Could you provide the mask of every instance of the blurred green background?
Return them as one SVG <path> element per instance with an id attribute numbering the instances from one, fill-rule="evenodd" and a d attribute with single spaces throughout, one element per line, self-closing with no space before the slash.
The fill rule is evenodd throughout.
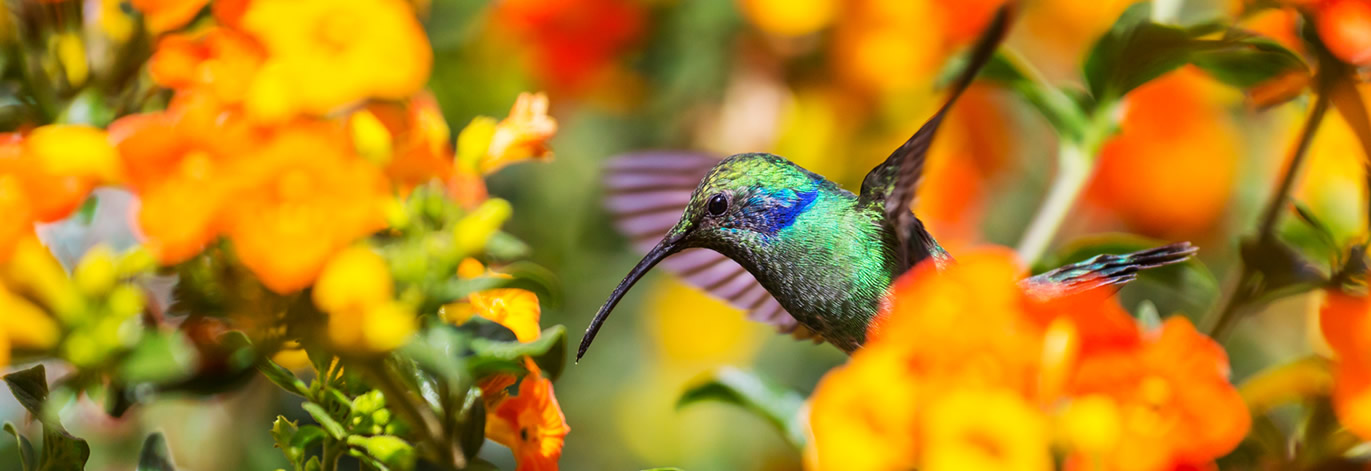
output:
<path id="1" fill-rule="evenodd" d="M 516 207 L 508 229 L 532 247 L 531 259 L 558 274 L 561 299 L 545 300 L 542 325 L 565 324 L 575 340 L 609 292 L 638 259 L 601 210 L 600 165 L 616 153 L 646 149 L 691 149 L 726 154 L 755 151 L 775 152 L 851 188 L 924 120 L 941 101 L 936 85 L 947 63 L 976 33 L 996 1 L 874 0 L 515 0 L 505 1 L 433 0 L 427 21 L 436 55 L 431 87 L 454 131 L 478 115 L 503 116 L 519 91 L 548 90 L 559 127 L 553 162 L 512 166 L 489 178 L 490 191 Z M 807 394 L 826 371 L 846 358 L 833 347 L 793 341 L 661 273 L 652 275 L 628 296 L 582 363 L 570 366 L 555 388 L 572 430 L 566 440 L 562 468 L 628 470 L 672 465 L 691 470 L 798 470 L 800 456 L 760 419 L 723 404 L 673 406 L 681 391 L 699 376 L 726 364 L 751 370 Z M 1124 306 L 1137 311 L 1146 299 L 1160 311 L 1202 317 L 1234 271 L 1239 236 L 1248 233 L 1279 172 L 1307 103 L 1301 100 L 1258 111 L 1244 96 L 1186 68 L 1142 89 L 1125 109 L 1123 135 L 1107 147 L 1097 173 L 1059 234 L 1050 257 L 1065 256 L 1083 243 L 1123 232 L 1159 240 L 1191 240 L 1201 248 L 1200 260 L 1215 277 L 1145 278 L 1122 292 Z M 1041 117 L 1007 91 L 978 85 L 950 118 L 932 158 L 917 210 L 952 253 L 979 244 L 1016 245 L 1052 179 L 1056 138 Z M 94 446 L 90 469 L 130 469 L 146 430 L 164 429 L 178 464 L 193 470 L 273 469 L 285 463 L 266 433 L 276 413 L 308 421 L 292 399 L 260 379 L 239 392 L 206 401 L 170 398 L 115 422 L 90 403 L 65 409 L 64 422 Z M 1027 3 L 1008 43 L 1055 84 L 1079 83 L 1080 57 L 1131 1 L 1042 0 Z M 1296 197 L 1345 239 L 1365 226 L 1360 159 L 1347 126 L 1332 116 L 1321 131 Z M 1308 349 L 1306 319 L 1313 306 L 1308 296 L 1281 301 L 1243 324 L 1229 345 L 1236 381 L 1272 359 Z M 1240 1 L 1157 2 L 1164 13 L 1182 22 L 1225 18 Z M 1274 15 L 1243 18 L 1244 25 L 1282 40 L 1294 37 L 1293 19 Z M 1282 232 L 1309 254 L 1327 253 L 1307 227 L 1288 217 Z M 8 395 L 0 395 L 0 419 L 21 421 L 21 410 Z M 491 446 L 481 454 L 506 469 L 514 469 L 507 449 Z M 0 457 L 14 457 L 12 443 L 0 443 Z M 14 459 L 0 459 L 0 470 L 18 469 Z"/>

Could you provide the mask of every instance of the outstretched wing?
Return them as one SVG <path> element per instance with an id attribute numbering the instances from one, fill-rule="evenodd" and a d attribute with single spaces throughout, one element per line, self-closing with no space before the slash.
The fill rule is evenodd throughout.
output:
<path id="1" fill-rule="evenodd" d="M 898 247 L 908 250 L 914 250 L 907 245 L 922 245 L 918 239 L 933 240 L 922 232 L 922 224 L 916 224 L 911 210 L 926 158 L 936 131 L 955 102 L 993 55 L 1007 33 L 1009 25 L 1010 7 L 1006 4 L 997 11 L 989 26 L 976 43 L 966 67 L 954 84 L 945 103 L 916 133 L 897 149 L 884 161 L 867 174 L 862 184 L 860 196 L 862 202 L 882 202 L 887 221 L 898 239 Z M 916 261 L 927 255 L 936 255 L 942 249 L 933 247 L 919 247 L 924 252 L 904 259 Z"/>
<path id="2" fill-rule="evenodd" d="M 681 217 L 695 188 L 707 173 L 720 159 L 708 154 L 668 151 L 652 151 L 620 155 L 609 160 L 605 168 L 606 206 L 612 215 L 616 228 L 629 237 L 634 248 L 644 253 L 651 249 Z M 802 326 L 739 264 L 716 252 L 706 249 L 689 249 L 664 260 L 660 266 L 674 273 L 687 282 L 736 307 L 747 311 L 750 319 L 772 325 L 799 338 L 821 338 Z"/>

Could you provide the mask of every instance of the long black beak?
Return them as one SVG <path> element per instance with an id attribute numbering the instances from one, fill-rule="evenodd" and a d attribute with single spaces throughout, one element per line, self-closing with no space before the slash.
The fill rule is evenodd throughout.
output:
<path id="1" fill-rule="evenodd" d="M 613 291 L 608 299 L 596 314 L 585 333 L 577 351 L 576 359 L 577 363 L 585 353 L 608 316 L 621 299 L 632 286 L 659 262 L 680 249 L 678 244 L 681 238 L 668 235 L 652 249 L 644 257 L 627 275 Z"/>

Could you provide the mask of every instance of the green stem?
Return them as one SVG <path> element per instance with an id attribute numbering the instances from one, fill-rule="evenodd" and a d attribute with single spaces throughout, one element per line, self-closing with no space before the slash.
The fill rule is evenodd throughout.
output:
<path id="1" fill-rule="evenodd" d="M 408 422 L 416 427 L 421 439 L 436 454 L 439 462 L 445 462 L 458 469 L 466 467 L 467 461 L 459 445 L 455 443 L 447 444 L 439 416 L 423 400 L 408 390 L 394 374 L 392 370 L 379 362 L 365 364 L 365 371 L 385 396 L 387 405 L 392 407 Z"/>
<path id="2" fill-rule="evenodd" d="M 1079 143 L 1063 140 L 1059 147 L 1057 175 L 1047 196 L 1024 235 L 1017 250 L 1020 259 L 1030 264 L 1036 261 L 1046 250 L 1093 171 L 1093 159 Z"/>
<path id="3" fill-rule="evenodd" d="M 1258 226 L 1258 247 L 1267 245 L 1275 236 L 1274 231 L 1280 215 L 1288 200 L 1289 194 L 1298 178 L 1301 168 L 1313 139 L 1329 105 L 1327 86 L 1318 92 L 1312 110 L 1303 127 L 1292 156 L 1282 179 L 1267 205 Z M 1240 315 L 1252 307 L 1253 301 L 1260 297 L 1262 286 L 1258 275 L 1248 263 L 1242 262 L 1242 272 L 1233 293 L 1218 316 L 1208 328 L 1209 336 L 1220 341 L 1230 333 Z"/>

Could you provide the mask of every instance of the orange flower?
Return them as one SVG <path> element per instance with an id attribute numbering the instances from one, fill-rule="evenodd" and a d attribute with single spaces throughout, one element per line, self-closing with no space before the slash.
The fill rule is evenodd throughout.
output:
<path id="1" fill-rule="evenodd" d="M 920 265 L 892 285 L 888 306 L 869 329 L 867 342 L 846 365 L 828 374 L 817 388 L 811 402 L 812 464 L 818 469 L 1051 469 L 1051 438 L 1062 437 L 1074 462 L 1111 469 L 1162 469 L 1167 466 L 1204 464 L 1234 448 L 1246 433 L 1251 418 L 1236 391 L 1227 381 L 1227 359 L 1222 349 L 1180 317 L 1171 318 L 1155 336 L 1141 335 L 1135 321 L 1105 294 L 1096 293 L 1052 299 L 1026 294 L 1018 284 L 1023 272 L 1006 249 L 986 249 L 959 256 L 958 263 L 940 271 L 931 264 Z"/>
<path id="2" fill-rule="evenodd" d="M 1196 69 L 1187 67 L 1141 86 L 1128 95 L 1120 134 L 1109 140 L 1102 149 L 1099 164 L 1087 194 L 1090 200 L 1115 212 L 1129 225 L 1146 234 L 1164 237 L 1181 237 L 1198 234 L 1211 227 L 1228 206 L 1237 172 L 1238 140 L 1220 101 L 1215 98 L 1215 84 Z"/>
<path id="3" fill-rule="evenodd" d="M 1160 331 L 1146 339 L 1140 348 L 1103 351 L 1084 357 L 1068 391 L 1075 396 L 1099 395 L 1113 399 L 1117 404 L 1122 427 L 1117 443 L 1095 456 L 1077 456 L 1080 460 L 1114 470 L 1161 470 L 1183 465 L 1198 465 L 1207 463 L 1229 452 L 1243 439 L 1250 425 L 1250 415 L 1241 397 L 1229 382 L 1227 356 L 1218 344 L 1196 331 L 1186 318 L 1177 316 L 1167 319 Z"/>
<path id="4" fill-rule="evenodd" d="M 149 30 L 156 34 L 179 28 L 189 23 L 210 0 L 132 0 L 132 5 L 143 13 L 145 22 Z"/>
<path id="5" fill-rule="evenodd" d="M 146 244 L 163 264 L 173 264 L 195 255 L 223 229 L 222 212 L 242 181 L 231 169 L 231 164 L 262 143 L 262 131 L 251 127 L 239 112 L 225 110 L 207 93 L 188 93 L 177 96 L 165 112 L 126 116 L 110 125 L 111 138 L 118 146 L 129 185 L 139 196 L 138 223 Z"/>
<path id="6" fill-rule="evenodd" d="M 237 104 L 242 102 L 247 93 L 247 87 L 264 58 L 264 51 L 252 39 L 237 31 L 219 27 L 213 27 L 206 30 L 193 33 L 167 35 L 159 41 L 157 49 L 149 61 L 149 71 L 153 79 L 162 86 L 179 89 L 193 88 L 207 91 L 225 104 Z"/>
<path id="7" fill-rule="evenodd" d="M 460 325 L 476 315 L 499 324 L 511 330 L 520 342 L 529 342 L 539 339 L 541 331 L 539 325 L 541 310 L 537 295 L 530 291 L 514 288 L 502 288 L 472 293 L 465 301 L 456 302 L 444 307 L 442 314 L 444 320 Z M 459 264 L 457 272 L 459 277 L 468 279 L 480 276 L 490 276 L 508 279 L 509 275 L 487 270 L 480 262 L 472 258 L 466 258 Z"/>
<path id="8" fill-rule="evenodd" d="M 487 412 L 486 435 L 493 440 L 509 447 L 513 452 L 518 463 L 517 471 L 528 471 L 556 470 L 566 436 L 570 429 L 554 394 L 551 381 L 545 378 L 530 361 L 532 371 L 522 379 L 517 395 L 503 400 L 493 409 Z"/>
<path id="9" fill-rule="evenodd" d="M 921 395 L 918 382 L 907 370 L 904 357 L 892 348 L 864 348 L 856 352 L 848 364 L 829 371 L 818 384 L 811 398 L 809 421 L 811 434 L 809 454 L 815 458 L 810 467 L 820 470 L 871 471 L 911 468 L 916 458 L 916 433 Z"/>
<path id="10" fill-rule="evenodd" d="M 387 176 L 402 190 L 436 179 L 447 181 L 454 172 L 454 156 L 450 142 L 451 132 L 433 96 L 424 91 L 402 103 L 389 102 L 372 104 L 348 117 L 354 143 L 362 155 L 384 165 Z"/>
<path id="11" fill-rule="evenodd" d="M 498 123 L 491 136 L 488 151 L 481 160 L 479 166 L 481 173 L 489 174 L 507 165 L 530 158 L 539 159 L 550 159 L 553 155 L 546 142 L 557 132 L 557 122 L 547 114 L 549 104 L 547 95 L 543 93 L 521 93 L 512 107 L 508 117 Z"/>
<path id="12" fill-rule="evenodd" d="M 1371 437 L 1371 297 L 1350 294 L 1337 290 L 1327 290 L 1319 318 L 1321 334 L 1338 357 L 1333 398 L 1336 413 L 1344 426 L 1361 437 Z"/>
<path id="13" fill-rule="evenodd" d="M 248 6 L 242 18 L 242 28 L 260 42 L 268 53 L 266 61 L 251 84 L 247 99 L 248 110 L 256 117 L 278 121 L 299 112 L 324 116 L 342 107 L 370 98 L 401 100 L 417 92 L 427 82 L 432 60 L 432 53 L 425 34 L 409 5 L 399 0 L 256 0 Z"/>
<path id="14" fill-rule="evenodd" d="M 356 240 L 380 229 L 384 224 L 384 203 L 388 195 L 385 181 L 377 168 L 351 153 L 340 130 L 326 123 L 303 122 L 279 129 L 270 140 L 227 172 L 243 179 L 243 187 L 228 210 L 226 232 L 233 241 L 237 256 L 272 290 L 284 293 L 304 288 L 313 281 L 326 261 L 336 252 Z"/>
<path id="15" fill-rule="evenodd" d="M 1371 65 L 1371 1 L 1363 0 L 1329 0 L 1321 3 L 1315 15 L 1315 22 L 1319 36 L 1328 50 L 1340 59 L 1351 64 L 1360 65 Z"/>

